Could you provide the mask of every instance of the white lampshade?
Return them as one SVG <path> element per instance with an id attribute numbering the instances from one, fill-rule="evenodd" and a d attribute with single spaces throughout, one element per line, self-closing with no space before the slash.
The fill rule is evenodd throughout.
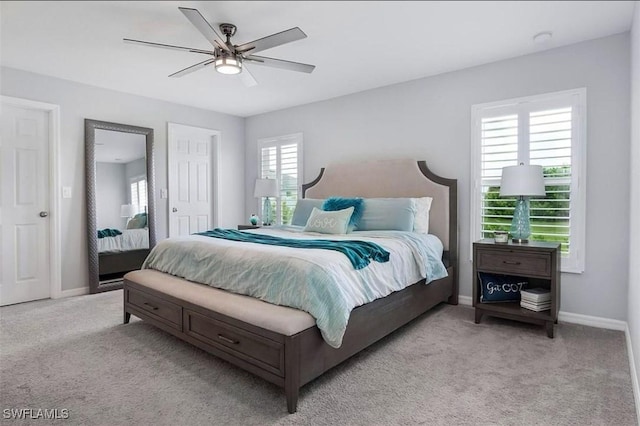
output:
<path id="1" fill-rule="evenodd" d="M 125 217 L 130 218 L 128 217 L 133 217 L 136 213 L 132 204 L 123 204 L 125 205 L 121 205 L 121 217 Z"/>
<path id="2" fill-rule="evenodd" d="M 502 176 L 500 188 L 500 196 L 542 196 L 546 195 L 543 175 L 543 170 L 542 166 L 536 165 L 521 165 L 515 166 L 510 166 L 502 168 Z"/>
<path id="3" fill-rule="evenodd" d="M 254 197 L 258 198 L 263 197 L 270 197 L 278 195 L 278 183 L 276 179 L 270 179 L 256 179 L 254 191 Z"/>

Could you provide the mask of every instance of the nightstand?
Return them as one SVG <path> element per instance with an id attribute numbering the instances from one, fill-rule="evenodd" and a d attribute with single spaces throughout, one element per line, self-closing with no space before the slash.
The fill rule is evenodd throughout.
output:
<path id="1" fill-rule="evenodd" d="M 237 228 L 238 230 L 242 230 L 257 229 L 261 227 L 262 226 L 256 225 L 246 225 L 240 224 L 242 225 L 238 225 Z"/>
<path id="2" fill-rule="evenodd" d="M 493 239 L 484 239 L 473 244 L 473 305 L 475 309 L 475 322 L 479 323 L 483 315 L 487 315 L 541 325 L 545 326 L 548 337 L 553 338 L 554 326 L 557 320 L 560 303 L 560 244 L 530 241 L 529 243 L 495 243 Z M 480 302 L 481 289 L 478 272 L 516 276 L 527 278 L 529 282 L 529 288 L 540 287 L 551 289 L 551 309 L 546 311 L 538 312 L 519 307 L 521 302 L 504 302 L 484 303 Z"/>

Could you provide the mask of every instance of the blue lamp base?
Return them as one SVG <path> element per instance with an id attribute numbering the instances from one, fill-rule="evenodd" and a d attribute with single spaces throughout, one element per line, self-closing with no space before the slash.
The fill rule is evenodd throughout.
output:
<path id="1" fill-rule="evenodd" d="M 528 239 L 531 234 L 530 221 L 530 215 L 529 200 L 527 197 L 519 196 L 516 202 L 516 204 L 512 222 L 510 229 L 510 233 L 512 237 L 512 241 L 515 243 L 527 243 Z"/>
<path id="2" fill-rule="evenodd" d="M 263 205 L 263 225 L 267 226 L 271 225 L 272 220 L 271 213 L 271 206 L 270 202 L 269 197 L 265 197 Z"/>

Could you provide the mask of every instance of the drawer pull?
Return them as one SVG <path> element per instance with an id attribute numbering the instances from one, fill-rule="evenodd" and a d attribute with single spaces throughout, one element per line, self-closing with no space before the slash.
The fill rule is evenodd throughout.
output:
<path id="1" fill-rule="evenodd" d="M 144 306 L 145 305 L 152 309 L 153 310 L 158 310 L 158 307 L 152 305 L 146 302 L 144 302 Z"/>
<path id="2" fill-rule="evenodd" d="M 232 344 L 237 344 L 240 342 L 235 340 L 234 340 L 220 334 L 218 334 L 218 338 L 223 341 Z"/>
<path id="3" fill-rule="evenodd" d="M 519 265 L 522 263 L 519 261 L 505 261 L 507 260 L 503 261 L 504 264 L 515 265 Z"/>

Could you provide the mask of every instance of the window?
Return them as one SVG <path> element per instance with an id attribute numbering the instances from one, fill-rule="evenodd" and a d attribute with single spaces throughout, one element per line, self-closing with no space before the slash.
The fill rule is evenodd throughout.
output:
<path id="1" fill-rule="evenodd" d="M 147 182 L 145 176 L 140 177 L 132 178 L 130 182 L 130 187 L 131 203 L 133 207 L 135 214 L 147 212 Z"/>
<path id="2" fill-rule="evenodd" d="M 499 193 L 502 168 L 522 163 L 543 166 L 546 190 L 546 197 L 533 197 L 530 201 L 530 213 L 532 233 L 530 240 L 561 242 L 562 271 L 581 273 L 584 269 L 585 190 L 584 186 L 586 162 L 586 88 L 472 106 L 472 173 L 475 188 L 472 192 L 472 241 L 482 238 L 492 238 L 495 230 L 509 231 L 516 198 L 500 198 Z"/>
<path id="3" fill-rule="evenodd" d="M 279 188 L 279 195 L 272 202 L 272 216 L 277 224 L 290 224 L 291 220 L 300 192 L 302 169 L 302 133 L 258 140 L 259 158 L 259 174 L 261 178 L 272 178 L 278 180 Z M 261 199 L 259 206 L 263 205 L 264 199 Z M 262 212 L 262 207 L 257 211 Z"/>

